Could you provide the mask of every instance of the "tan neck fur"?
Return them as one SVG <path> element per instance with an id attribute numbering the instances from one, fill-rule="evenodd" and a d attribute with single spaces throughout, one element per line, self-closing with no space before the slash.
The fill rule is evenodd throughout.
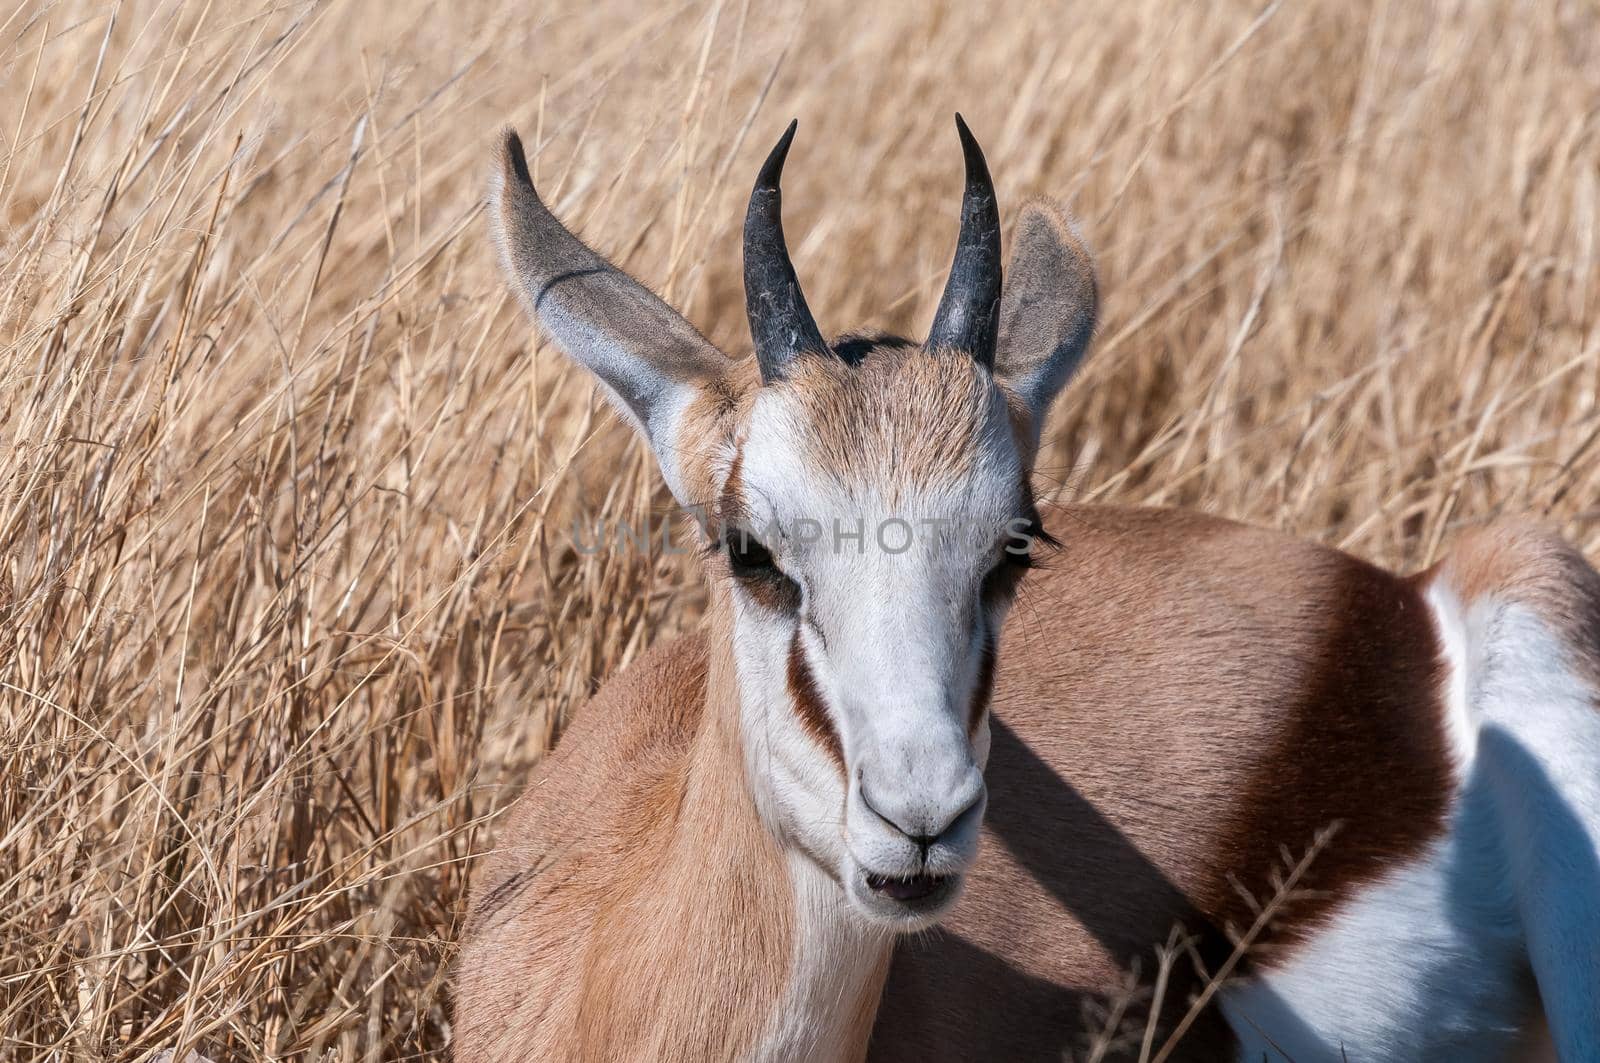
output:
<path id="1" fill-rule="evenodd" d="M 739 706 L 724 608 L 713 614 L 704 708 L 680 771 L 664 773 L 650 798 L 649 825 L 631 851 L 618 854 L 616 873 L 625 877 L 597 911 L 582 978 L 584 998 L 579 1010 L 578 1041 L 587 1047 L 612 1044 L 632 1058 L 728 1058 L 750 1052 L 780 998 L 791 953 L 793 898 L 780 849 L 758 817 L 747 783 L 739 734 Z"/>
<path id="2" fill-rule="evenodd" d="M 864 1055 L 891 943 L 863 933 L 834 884 L 801 857 L 783 848 L 758 813 L 745 762 L 728 602 L 717 592 L 704 634 L 651 654 L 613 680 L 583 711 L 511 816 L 479 882 L 459 980 L 462 1060 L 612 1059 L 859 1058 Z"/>

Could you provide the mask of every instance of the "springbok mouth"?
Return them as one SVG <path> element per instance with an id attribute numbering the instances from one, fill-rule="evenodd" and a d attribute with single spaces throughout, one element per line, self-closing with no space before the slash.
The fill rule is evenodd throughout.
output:
<path id="1" fill-rule="evenodd" d="M 939 892 L 954 879 L 950 876 L 939 876 L 920 874 L 905 878 L 897 878 L 868 873 L 866 877 L 866 884 L 872 891 L 902 903 L 912 903 L 926 899 Z"/>

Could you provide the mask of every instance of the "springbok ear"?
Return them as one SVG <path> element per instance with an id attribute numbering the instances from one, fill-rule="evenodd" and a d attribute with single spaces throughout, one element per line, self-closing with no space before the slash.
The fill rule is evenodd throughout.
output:
<path id="1" fill-rule="evenodd" d="M 680 504 L 687 505 L 685 471 L 676 440 L 683 410 L 704 386 L 726 372 L 731 363 L 678 313 L 642 285 L 599 256 L 562 225 L 543 204 L 534 188 L 519 136 L 507 130 L 490 195 L 491 214 L 503 266 L 533 319 L 566 354 L 585 366 L 605 384 L 613 400 L 650 444 L 669 487 Z"/>
<path id="2" fill-rule="evenodd" d="M 1068 215 L 1052 202 L 1038 198 L 1024 206 L 1016 225 L 1014 248 L 1001 301 L 996 374 L 1025 403 L 1031 414 L 1032 445 L 1036 447 L 1048 409 L 1081 361 L 1092 339 L 1097 312 L 1097 286 L 1092 256 Z"/>

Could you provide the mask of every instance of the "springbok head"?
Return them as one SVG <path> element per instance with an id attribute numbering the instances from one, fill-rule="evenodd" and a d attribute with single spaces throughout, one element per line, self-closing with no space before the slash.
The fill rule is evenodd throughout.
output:
<path id="1" fill-rule="evenodd" d="M 1030 487 L 1031 466 L 1047 409 L 1085 353 L 1093 330 L 1097 294 L 1090 256 L 1064 213 L 1044 200 L 1028 204 L 1018 220 L 1009 280 L 1002 293 L 1000 223 L 994 188 L 980 147 L 957 115 L 967 177 L 955 260 L 925 342 L 854 336 L 827 342 L 809 310 L 787 253 L 780 217 L 779 178 L 796 128 L 792 122 L 760 170 L 744 225 L 744 278 L 755 362 L 726 358 L 668 305 L 585 246 L 540 203 L 516 134 L 508 132 L 492 198 L 503 262 L 533 317 L 564 351 L 593 371 L 652 448 L 676 501 L 705 517 L 707 570 L 729 612 L 745 760 L 754 800 L 775 835 L 833 879 L 871 922 L 904 931 L 927 925 L 953 901 L 975 852 L 985 799 L 989 696 L 1003 616 L 1042 534 Z"/>

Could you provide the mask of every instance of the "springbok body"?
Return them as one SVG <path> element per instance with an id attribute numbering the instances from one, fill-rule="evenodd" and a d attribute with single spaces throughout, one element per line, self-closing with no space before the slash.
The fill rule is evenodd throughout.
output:
<path id="1" fill-rule="evenodd" d="M 1028 482 L 1043 416 L 1087 348 L 1096 305 L 1090 259 L 1064 215 L 1043 201 L 1024 208 L 1002 296 L 998 215 L 982 153 L 961 125 L 968 177 L 956 260 L 927 341 L 820 338 L 783 249 L 777 185 L 793 126 L 763 168 L 746 221 L 746 290 L 757 364 L 728 361 L 667 306 L 577 241 L 537 200 L 516 138 L 509 137 L 495 196 L 503 255 L 535 318 L 567 352 L 594 370 L 653 448 L 676 498 L 704 509 L 711 602 L 705 632 L 652 650 L 586 705 L 522 798 L 477 876 L 456 988 L 457 1059 L 1061 1059 L 1111 1028 L 1110 1055 L 1158 1054 L 1172 1030 L 1186 1031 L 1170 1058 L 1319 1060 L 1512 1059 L 1544 1029 L 1563 1060 L 1600 1059 L 1600 578 L 1559 539 L 1515 527 L 1468 535 L 1445 564 L 1407 580 L 1318 546 L 1215 519 L 1168 511 L 1035 507 Z M 1137 999 L 1110 1024 L 1094 1008 L 1156 975 L 1156 946 L 1182 942 L 1155 1007 Z M 1228 937 L 1258 922 L 1254 948 L 1235 966 Z M 1205 1009 L 1190 1003 L 1217 971 L 1233 973 Z M 1275 871 L 1294 888 L 1271 896 Z"/>

